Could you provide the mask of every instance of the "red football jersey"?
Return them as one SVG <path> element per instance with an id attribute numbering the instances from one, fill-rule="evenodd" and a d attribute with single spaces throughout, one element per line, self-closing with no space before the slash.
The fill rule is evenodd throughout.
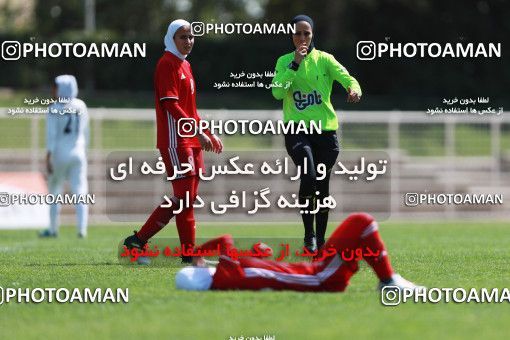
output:
<path id="1" fill-rule="evenodd" d="M 186 118 L 193 119 L 195 123 L 199 121 L 198 114 L 196 108 L 196 89 L 191 67 L 188 61 L 180 59 L 167 50 L 157 63 L 154 79 L 157 134 L 157 148 L 162 149 L 188 147 L 200 147 L 200 143 L 197 137 L 191 132 L 180 129 L 182 125 L 177 117 L 175 113 L 168 112 L 162 105 L 164 99 L 176 100 L 181 109 L 186 113 Z"/>

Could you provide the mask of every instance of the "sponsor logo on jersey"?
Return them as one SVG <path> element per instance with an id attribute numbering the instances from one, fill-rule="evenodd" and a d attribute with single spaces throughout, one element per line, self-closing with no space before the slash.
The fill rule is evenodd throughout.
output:
<path id="1" fill-rule="evenodd" d="M 309 106 L 314 105 L 318 105 L 322 103 L 322 99 L 320 94 L 315 90 L 313 92 L 309 93 L 303 93 L 300 91 L 296 91 L 293 93 L 293 97 L 296 108 L 301 111 L 306 109 Z"/>

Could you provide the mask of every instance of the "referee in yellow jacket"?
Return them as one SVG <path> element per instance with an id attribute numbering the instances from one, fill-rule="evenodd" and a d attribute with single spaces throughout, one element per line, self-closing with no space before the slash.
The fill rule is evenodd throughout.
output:
<path id="1" fill-rule="evenodd" d="M 330 174 L 339 153 L 339 144 L 336 132 L 338 128 L 338 119 L 330 100 L 333 82 L 337 81 L 347 90 L 347 102 L 359 102 L 362 92 L 358 82 L 331 54 L 315 49 L 313 41 L 313 20 L 305 15 L 298 15 L 290 22 L 296 26 L 292 38 L 295 50 L 280 57 L 277 61 L 273 82 L 272 93 L 275 98 L 283 101 L 284 122 L 297 122 L 304 121 L 308 127 L 312 120 L 321 126 L 322 134 L 309 134 L 301 132 L 296 134 L 286 134 L 285 139 L 286 149 L 296 166 L 303 168 L 306 161 L 308 172 L 300 177 L 299 199 L 301 205 L 308 201 L 308 211 L 313 211 L 317 200 L 321 201 L 329 195 Z M 301 214 L 305 230 L 304 245 L 313 252 L 324 244 L 329 212 L 329 208 L 322 208 L 315 214 Z M 323 180 L 317 180 L 316 170 L 319 163 L 326 165 L 327 175 Z"/>

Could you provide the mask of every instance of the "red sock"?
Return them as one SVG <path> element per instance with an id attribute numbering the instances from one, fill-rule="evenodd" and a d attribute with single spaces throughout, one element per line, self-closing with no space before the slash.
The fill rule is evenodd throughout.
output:
<path id="1" fill-rule="evenodd" d="M 189 247 L 193 248 L 195 244 L 195 221 L 193 207 L 189 207 L 191 208 L 186 208 L 176 216 L 176 224 L 178 232 L 181 245 L 189 246 Z"/>
<path id="2" fill-rule="evenodd" d="M 185 199 L 188 195 L 191 207 L 185 207 L 176 217 L 176 223 L 181 245 L 194 247 L 195 243 L 195 226 L 194 209 L 192 205 L 195 200 L 197 194 L 199 177 L 197 176 L 190 176 L 172 182 L 175 196 L 180 199 Z"/>
<path id="3" fill-rule="evenodd" d="M 144 242 L 148 241 L 152 237 L 168 224 L 169 220 L 174 216 L 173 211 L 174 207 L 164 208 L 158 206 L 153 212 L 145 223 L 142 227 L 136 234 L 139 239 Z"/>
<path id="4" fill-rule="evenodd" d="M 379 251 L 379 257 L 364 257 L 364 259 L 373 269 L 378 277 L 382 281 L 388 281 L 394 273 L 386 250 L 383 242 L 377 230 L 376 230 L 361 240 L 363 248 L 367 247 L 374 252 Z"/>

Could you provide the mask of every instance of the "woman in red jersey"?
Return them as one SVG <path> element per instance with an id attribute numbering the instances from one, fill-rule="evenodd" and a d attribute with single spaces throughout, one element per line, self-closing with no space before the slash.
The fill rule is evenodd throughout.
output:
<path id="1" fill-rule="evenodd" d="M 181 245 L 193 247 L 195 242 L 195 222 L 192 204 L 197 196 L 199 179 L 199 170 L 204 167 L 202 150 L 220 153 L 223 148 L 221 140 L 207 131 L 203 133 L 190 134 L 189 124 L 195 125 L 195 132 L 200 120 L 196 107 L 196 86 L 190 64 L 186 58 L 193 48 L 194 40 L 189 22 L 180 19 L 174 21 L 169 25 L 167 33 L 164 39 L 165 51 L 157 63 L 154 80 L 157 133 L 157 146 L 165 163 L 168 176 L 173 178 L 175 170 L 181 170 L 181 166 L 185 163 L 191 164 L 193 169 L 182 175 L 178 175 L 172 184 L 174 194 L 172 198 L 174 205 L 186 198 L 186 193 L 189 193 L 189 206 L 176 215 L 176 223 Z M 174 215 L 174 207 L 165 207 L 158 206 L 139 231 L 125 239 L 124 244 L 129 248 L 142 248 L 148 240 L 164 227 Z M 192 258 L 183 257 L 183 262 L 190 263 Z"/>

